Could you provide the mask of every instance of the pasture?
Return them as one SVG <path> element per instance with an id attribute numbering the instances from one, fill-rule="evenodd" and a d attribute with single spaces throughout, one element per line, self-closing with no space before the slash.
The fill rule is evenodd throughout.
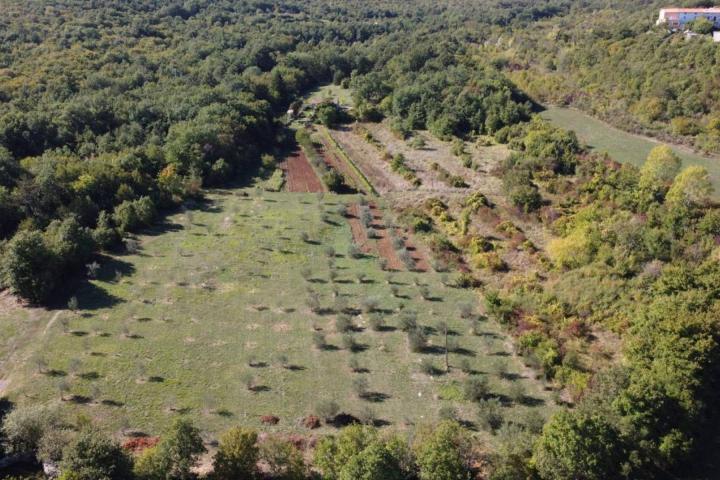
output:
<path id="1" fill-rule="evenodd" d="M 303 433 L 302 418 L 317 412 L 320 402 L 335 401 L 343 413 L 399 428 L 437 419 L 443 407 L 455 408 L 460 418 L 472 425 L 476 420 L 476 406 L 463 398 L 462 387 L 467 376 L 486 378 L 491 395 L 501 400 L 505 416 L 519 418 L 530 410 L 545 414 L 552 402 L 540 384 L 513 353 L 511 341 L 494 321 L 479 315 L 477 292 L 452 287 L 453 274 L 405 271 L 385 272 L 375 255 L 353 252 L 350 225 L 339 209 L 340 204 L 358 202 L 358 197 L 301 193 L 271 193 L 253 189 L 212 191 L 203 202 L 166 217 L 166 222 L 131 241 L 131 253 L 102 257 L 96 277 L 81 285 L 75 294 L 78 309 L 49 311 L 19 307 L 6 298 L 0 313 L 5 328 L 2 337 L 6 392 L 17 404 L 45 402 L 57 404 L 66 412 L 91 417 L 109 432 L 136 430 L 156 435 L 178 415 L 188 415 L 211 438 L 236 423 L 260 428 L 260 415 L 278 415 L 280 424 L 266 429 Z M 427 345 L 414 353 L 400 324 L 413 316 L 427 335 Z M 445 334 L 439 321 L 447 321 L 450 373 L 445 373 Z"/>
<path id="2" fill-rule="evenodd" d="M 606 152 L 616 161 L 623 163 L 630 163 L 636 166 L 641 166 L 649 153 L 654 147 L 663 143 L 656 140 L 622 131 L 574 109 L 558 107 L 549 107 L 540 115 L 559 127 L 575 131 L 579 140 L 598 152 Z M 720 192 L 720 158 L 708 157 L 697 154 L 685 147 L 671 145 L 676 154 L 681 158 L 683 166 L 696 165 L 704 167 L 709 173 L 716 191 Z"/>

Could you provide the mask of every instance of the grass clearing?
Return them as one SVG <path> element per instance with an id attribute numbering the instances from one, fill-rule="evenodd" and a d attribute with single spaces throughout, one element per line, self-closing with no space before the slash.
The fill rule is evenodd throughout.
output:
<path id="1" fill-rule="evenodd" d="M 459 318 L 459 305 L 478 301 L 475 292 L 445 287 L 437 273 L 398 272 L 391 275 L 398 294 L 394 296 L 376 257 L 350 258 L 351 232 L 346 220 L 336 213 L 339 203 L 358 200 L 347 196 L 226 190 L 212 192 L 205 207 L 170 216 L 164 226 L 139 237 L 139 252 L 103 260 L 100 275 L 77 290 L 79 311 L 51 312 L 5 305 L 0 315 L 7 326 L 2 338 L 10 398 L 17 403 L 55 402 L 68 412 L 88 415 L 109 431 L 131 428 L 154 434 L 169 424 L 176 415 L 188 415 L 211 437 L 237 423 L 260 428 L 260 415 L 279 415 L 279 426 L 263 428 L 285 431 L 301 431 L 300 421 L 322 400 L 335 400 L 343 411 L 359 417 L 369 407 L 381 424 L 402 425 L 436 419 L 442 405 L 456 406 L 463 420 L 475 421 L 475 406 L 448 394 L 448 385 L 464 381 L 467 369 L 489 379 L 492 392 L 507 400 L 520 384 L 527 395 L 524 404 L 508 401 L 505 414 L 514 417 L 529 409 L 548 409 L 551 403 L 539 382 L 522 376 L 523 366 L 508 349 L 508 339 L 492 320 L 481 320 L 481 335 L 471 334 L 469 320 Z M 399 330 L 401 312 L 415 311 L 419 324 L 429 328 L 428 347 L 424 353 L 411 353 L 406 334 Z M 431 376 L 420 372 L 421 361 L 427 358 L 438 371 L 444 367 L 443 336 L 432 329 L 440 319 L 448 322 L 456 348 L 450 355 L 451 373 Z M 352 309 L 353 333 L 341 334 L 335 330 L 336 309 Z M 376 330 L 370 328 L 368 305 L 375 303 L 386 327 Z M 357 376 L 367 377 L 368 390 L 360 399 L 352 384 Z M 312 346 L 317 332 L 324 335 L 329 346 L 322 351 Z M 333 275 L 328 266 L 328 246 L 335 250 Z M 319 300 L 320 314 L 310 312 L 311 295 Z M 348 350 L 345 334 L 354 337 L 355 354 Z M 39 374 L 38 358 L 46 362 Z M 353 373 L 351 359 L 360 369 Z"/>
<path id="2" fill-rule="evenodd" d="M 644 162 L 652 148 L 663 143 L 656 140 L 622 131 L 587 115 L 575 109 L 559 107 L 549 107 L 540 115 L 559 127 L 575 131 L 579 139 L 593 149 L 602 152 L 606 152 L 616 161 L 641 166 Z M 720 192 L 720 158 L 706 157 L 695 153 L 684 147 L 670 145 L 678 156 L 682 159 L 683 166 L 697 165 L 707 168 L 716 191 Z"/>

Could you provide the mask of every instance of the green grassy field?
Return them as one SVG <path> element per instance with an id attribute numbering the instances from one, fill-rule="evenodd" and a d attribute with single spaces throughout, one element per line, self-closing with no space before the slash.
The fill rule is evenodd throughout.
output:
<path id="1" fill-rule="evenodd" d="M 540 115 L 558 126 L 576 132 L 580 140 L 597 151 L 606 152 L 615 160 L 623 163 L 628 162 L 637 166 L 642 165 L 651 149 L 661 143 L 652 139 L 628 133 L 610 126 L 577 110 L 559 107 L 549 107 Z M 699 165 L 707 169 L 717 193 L 720 193 L 720 158 L 704 157 L 684 148 L 674 147 L 675 152 L 681 157 L 684 166 L 693 165 Z"/>
<path id="2" fill-rule="evenodd" d="M 349 106 L 353 105 L 352 97 L 351 96 L 352 92 L 350 89 L 346 89 L 340 86 L 332 84 L 328 84 L 317 88 L 311 91 L 304 100 L 305 102 L 310 104 L 317 103 L 327 100 L 332 100 L 340 105 Z"/>
<path id="3" fill-rule="evenodd" d="M 394 426 L 433 420 L 443 404 L 455 406 L 464 420 L 475 421 L 475 406 L 461 399 L 461 385 L 466 375 L 457 366 L 466 358 L 477 375 L 486 376 L 495 395 L 510 395 L 516 384 L 522 385 L 527 402 L 507 402 L 504 413 L 514 418 L 533 408 L 545 414 L 552 404 L 538 382 L 521 374 L 522 366 L 510 352 L 510 342 L 493 320 L 479 319 L 480 336 L 470 332 L 471 320 L 459 318 L 459 305 L 478 302 L 478 293 L 444 286 L 439 273 L 396 272 L 390 276 L 400 293 L 395 298 L 376 257 L 352 258 L 346 255 L 352 239 L 347 221 L 336 212 L 339 203 L 356 197 L 264 192 L 249 189 L 211 192 L 206 205 L 168 217 L 165 225 L 140 236 L 137 253 L 104 258 L 98 277 L 77 290 L 78 312 L 6 308 L 0 311 L 0 320 L 7 326 L 2 336 L 9 397 L 18 403 L 54 402 L 67 412 L 89 415 L 110 432 L 126 427 L 156 434 L 177 415 L 189 415 L 210 437 L 235 424 L 260 427 L 259 415 L 274 414 L 282 419 L 275 429 L 298 432 L 300 418 L 312 413 L 319 400 L 335 400 L 345 412 L 358 415 L 369 407 L 380 420 Z M 418 369 L 421 358 L 430 358 L 438 369 L 444 365 L 440 334 L 431 334 L 429 353 L 411 353 L 405 334 L 397 328 L 403 311 L 416 311 L 419 324 L 432 326 L 442 319 L 449 323 L 460 349 L 450 354 L 451 374 L 426 375 Z M 335 312 L 344 307 L 354 309 L 355 337 L 362 351 L 353 353 L 343 347 L 342 336 L 335 331 Z M 368 329 L 368 314 L 361 311 L 369 298 L 374 300 L 388 327 L 381 332 Z M 353 388 L 354 377 L 365 376 L 370 399 L 359 399 Z M 325 313 L 313 314 L 307 304 L 310 289 L 317 293 Z M 315 330 L 325 333 L 330 347 L 322 350 L 313 347 Z M 335 281 L 330 282 L 327 247 L 335 248 Z M 353 373 L 347 362 L 355 356 L 366 373 Z M 246 387 L 247 375 L 254 377 L 254 392 Z M 430 300 L 424 300 L 420 292 L 427 287 Z M 307 268 L 312 274 L 307 281 L 301 271 Z M 37 359 L 46 361 L 39 373 Z M 303 231 L 309 235 L 310 243 L 302 240 Z M 357 274 L 368 277 L 361 284 Z M 63 381 L 69 390 L 60 392 Z M 288 357 L 285 366 L 279 356 Z"/>

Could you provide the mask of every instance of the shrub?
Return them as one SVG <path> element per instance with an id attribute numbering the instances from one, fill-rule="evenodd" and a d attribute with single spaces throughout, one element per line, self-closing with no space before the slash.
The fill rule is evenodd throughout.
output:
<path id="1" fill-rule="evenodd" d="M 464 396 L 468 401 L 479 402 L 484 399 L 489 395 L 490 391 L 487 379 L 484 377 L 471 377 L 466 380 L 464 386 Z"/>
<path id="2" fill-rule="evenodd" d="M 238 478 L 252 479 L 257 477 L 257 463 L 259 450 L 257 446 L 257 433 L 252 430 L 244 429 L 240 427 L 234 427 L 223 434 L 220 440 L 217 452 L 214 457 L 213 462 L 214 478 L 218 480 L 234 480 Z"/>
<path id="3" fill-rule="evenodd" d="M 349 369 L 350 368 L 354 373 L 358 372 L 362 369 L 360 365 L 360 363 L 356 356 L 351 356 L 348 362 Z"/>
<path id="4" fill-rule="evenodd" d="M 406 448 L 402 442 L 393 438 L 386 440 L 380 437 L 375 429 L 367 426 L 355 425 L 346 428 L 336 437 L 329 436 L 322 439 L 318 444 L 315 450 L 314 463 L 322 473 L 322 478 L 337 480 L 371 480 L 375 479 L 392 480 L 400 480 L 404 478 L 410 478 L 410 471 L 403 468 L 409 455 Z"/>
<path id="5" fill-rule="evenodd" d="M 354 327 L 352 320 L 349 316 L 344 314 L 341 314 L 336 317 L 335 323 L 336 331 L 341 333 L 345 333 L 352 330 Z"/>
<path id="6" fill-rule="evenodd" d="M 50 431 L 60 427 L 60 419 L 56 409 L 42 405 L 36 404 L 32 405 L 17 407 L 5 416 L 2 427 L 2 434 L 4 438 L 4 442 L 11 452 L 17 454 L 34 454 L 37 450 L 44 435 Z"/>
<path id="7" fill-rule="evenodd" d="M 421 430 L 418 435 L 413 448 L 419 470 L 419 480 L 467 480 L 471 479 L 469 462 L 471 443 L 467 433 L 460 425 L 452 421 L 444 421 L 438 425 Z"/>
<path id="8" fill-rule="evenodd" d="M 437 371 L 431 359 L 427 358 L 423 358 L 420 363 L 419 365 L 419 369 L 421 373 L 423 373 L 427 375 L 434 375 Z"/>
<path id="9" fill-rule="evenodd" d="M 381 331 L 384 326 L 384 320 L 382 316 L 376 313 L 374 313 L 369 315 L 368 321 L 370 328 L 374 331 Z"/>
<path id="10" fill-rule="evenodd" d="M 465 319 L 469 319 L 473 317 L 474 311 L 472 304 L 466 303 L 459 305 L 459 312 L 460 318 Z"/>
<path id="11" fill-rule="evenodd" d="M 307 478 L 307 468 L 305 464 L 301 453 L 290 441 L 274 437 L 269 437 L 264 440 L 260 447 L 260 457 L 264 463 L 268 468 L 271 478 L 286 480 L 303 480 Z M 237 475 L 232 479 L 241 479 L 252 478 L 247 476 Z"/>
<path id="12" fill-rule="evenodd" d="M 357 245 L 353 244 L 351 244 L 348 249 L 348 256 L 351 258 L 356 259 L 361 257 L 362 253 L 360 249 Z"/>
<path id="13" fill-rule="evenodd" d="M 418 329 L 417 316 L 414 312 L 408 312 L 403 312 L 400 318 L 400 327 L 402 331 L 407 332 L 413 331 Z"/>
<path id="14" fill-rule="evenodd" d="M 498 429 L 503 423 L 502 405 L 497 398 L 492 398 L 490 399 L 485 399 L 478 402 L 478 417 L 479 425 L 482 429 L 493 431 Z"/>
<path id="15" fill-rule="evenodd" d="M 358 397 L 364 397 L 368 391 L 369 385 L 367 378 L 363 376 L 353 379 L 352 385 L 353 389 Z"/>
<path id="16" fill-rule="evenodd" d="M 339 412 L 340 408 L 338 404 L 333 400 L 325 400 L 320 402 L 316 406 L 315 411 L 319 417 L 321 417 L 326 423 L 332 421 Z"/>
<path id="17" fill-rule="evenodd" d="M 358 344 L 355 339 L 351 334 L 346 334 L 342 336 L 342 340 L 341 340 L 343 348 L 349 351 L 354 352 L 358 349 Z"/>
<path id="18" fill-rule="evenodd" d="M 5 246 L 0 267 L 0 284 L 6 286 L 22 297 L 38 303 L 46 299 L 55 287 L 57 267 L 60 261 L 54 253 L 46 244 L 40 231 L 20 231 Z"/>
<path id="19" fill-rule="evenodd" d="M 377 299 L 371 298 L 366 298 L 362 300 L 361 305 L 362 310 L 367 313 L 371 313 L 376 311 L 378 307 L 378 303 Z"/>
<path id="20" fill-rule="evenodd" d="M 158 479 L 190 479 L 194 477 L 192 471 L 197 465 L 200 455 L 206 452 L 199 430 L 188 420 L 178 419 L 163 437 L 157 447 L 146 450 L 136 463 L 135 472 L 140 479 L 154 480 Z"/>
<path id="21" fill-rule="evenodd" d="M 314 332 L 313 335 L 313 344 L 316 348 L 321 350 L 327 347 L 326 339 L 325 335 L 321 332 Z"/>
<path id="22" fill-rule="evenodd" d="M 125 480 L 132 477 L 132 462 L 120 445 L 95 431 L 83 431 L 79 437 L 64 450 L 60 470 L 65 475 L 70 473 L 73 480 Z"/>
<path id="23" fill-rule="evenodd" d="M 459 417 L 458 412 L 456 408 L 450 405 L 444 405 L 439 408 L 438 414 L 438 418 L 442 421 L 457 421 Z"/>
<path id="24" fill-rule="evenodd" d="M 408 336 L 408 341 L 409 347 L 412 352 L 417 353 L 422 352 L 425 348 L 427 344 L 427 339 L 425 335 L 421 329 L 417 328 L 407 332 Z"/>

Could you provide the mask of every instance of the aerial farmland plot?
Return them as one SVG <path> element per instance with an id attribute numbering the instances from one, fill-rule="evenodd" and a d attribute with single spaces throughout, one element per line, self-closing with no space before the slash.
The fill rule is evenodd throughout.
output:
<path id="1" fill-rule="evenodd" d="M 464 400 L 463 381 L 470 376 L 487 379 L 488 388 L 512 417 L 531 411 L 545 412 L 546 392 L 514 356 L 510 341 L 494 321 L 478 314 L 476 292 L 453 287 L 445 274 L 397 269 L 384 271 L 375 249 L 366 254 L 356 251 L 344 205 L 359 202 L 357 197 L 325 194 L 271 193 L 252 189 L 213 191 L 205 203 L 170 216 L 163 226 L 138 236 L 135 252 L 103 259 L 97 277 L 77 290 L 77 311 L 24 310 L 28 318 L 18 316 L 19 307 L 8 305 L 2 310 L 3 321 L 32 322 L 32 336 L 6 331 L 3 340 L 16 348 L 5 364 L 10 373 L 7 384 L 19 397 L 58 403 L 61 408 L 94 418 L 107 430 L 156 433 L 178 416 L 191 415 L 202 429 L 212 435 L 239 421 L 258 427 L 263 414 L 281 418 L 274 430 L 303 431 L 303 418 L 316 414 L 321 403 L 336 402 L 339 413 L 383 425 L 405 426 L 435 420 L 442 410 L 455 409 L 460 418 L 472 425 L 476 417 L 474 404 Z M 426 342 L 413 348 L 404 329 L 412 320 L 422 327 Z M 449 372 L 446 372 L 444 327 L 439 321 L 447 322 Z"/>

